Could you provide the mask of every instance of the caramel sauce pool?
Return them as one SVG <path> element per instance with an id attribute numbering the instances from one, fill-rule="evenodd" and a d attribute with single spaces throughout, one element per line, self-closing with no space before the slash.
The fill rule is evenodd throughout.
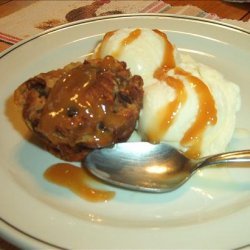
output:
<path id="1" fill-rule="evenodd" d="M 50 182 L 66 188 L 68 189 L 80 197 L 86 200 L 93 202 L 105 202 L 112 199 L 115 195 L 115 192 L 96 189 L 91 187 L 88 183 L 96 180 L 90 175 L 87 171 L 82 168 L 77 167 L 71 164 L 65 163 L 59 163 L 53 165 L 46 170 L 44 174 L 45 179 Z"/>

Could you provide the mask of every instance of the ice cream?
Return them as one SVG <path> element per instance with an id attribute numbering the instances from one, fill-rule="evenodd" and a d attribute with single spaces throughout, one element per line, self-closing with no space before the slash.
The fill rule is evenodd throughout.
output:
<path id="1" fill-rule="evenodd" d="M 165 34 L 157 30 L 141 29 L 123 29 L 107 33 L 102 41 L 95 50 L 94 57 L 103 57 L 107 55 L 111 55 L 118 59 L 126 62 L 132 73 L 141 75 L 144 81 L 144 95 L 143 108 L 141 111 L 137 131 L 141 139 L 155 143 L 164 142 L 171 144 L 185 152 L 186 155 L 191 158 L 196 158 L 225 151 L 232 137 L 235 128 L 236 114 L 240 107 L 240 91 L 237 85 L 227 80 L 217 71 L 207 66 L 197 62 L 187 55 L 181 55 L 170 42 Z"/>
<path id="2" fill-rule="evenodd" d="M 93 56 L 95 58 L 102 58 L 107 55 L 111 55 L 117 59 L 126 62 L 130 70 L 133 75 L 139 75 L 143 78 L 144 82 L 144 87 L 154 83 L 156 80 L 154 77 L 154 73 L 163 63 L 168 65 L 169 67 L 173 67 L 176 59 L 175 50 L 174 46 L 169 42 L 165 34 L 157 30 L 145 29 L 120 29 L 122 30 L 112 31 L 105 35 L 102 41 L 97 47 Z"/>
<path id="3" fill-rule="evenodd" d="M 178 88 L 165 83 L 159 82 L 145 88 L 144 93 L 144 100 L 139 122 L 139 131 L 143 138 L 154 142 L 165 141 L 182 150 L 191 158 L 195 158 L 225 151 L 233 135 L 236 119 L 236 113 L 240 107 L 240 102 L 239 87 L 233 83 L 228 81 L 217 71 L 205 65 L 195 62 L 190 56 L 182 56 L 180 66 L 185 73 L 181 75 L 176 69 L 172 69 L 166 74 L 180 81 L 179 84 L 183 84 L 183 90 L 178 90 Z"/>

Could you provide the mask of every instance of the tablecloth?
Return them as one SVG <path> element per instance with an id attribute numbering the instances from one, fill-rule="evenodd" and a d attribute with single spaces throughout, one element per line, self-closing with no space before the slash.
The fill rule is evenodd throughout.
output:
<path id="1" fill-rule="evenodd" d="M 174 7 L 163 1 L 159 1 L 155 0 L 151 1 L 146 0 L 142 1 L 103 0 L 87 1 L 63 1 L 51 0 L 49 1 L 33 1 L 30 5 L 0 19 L 0 41 L 11 45 L 16 43 L 23 39 L 27 38 L 42 31 L 59 25 L 74 21 L 98 16 L 102 16 L 116 14 L 143 13 L 161 13 L 183 15 L 199 17 L 221 21 L 233 24 L 250 30 L 250 22 L 243 22 L 235 20 L 221 19 L 216 15 L 212 13 L 207 13 L 197 7 L 191 5 Z"/>

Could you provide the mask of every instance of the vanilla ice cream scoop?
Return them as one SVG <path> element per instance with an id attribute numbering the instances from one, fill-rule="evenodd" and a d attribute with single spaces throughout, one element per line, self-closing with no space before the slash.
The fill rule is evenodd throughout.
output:
<path id="1" fill-rule="evenodd" d="M 231 82 L 226 80 L 219 72 L 207 66 L 193 60 L 190 56 L 182 55 L 181 62 L 178 66 L 178 68 L 172 69 L 167 72 L 165 77 L 166 81 L 160 81 L 154 84 L 144 88 L 144 97 L 143 108 L 140 115 L 139 124 L 139 133 L 144 139 L 155 142 L 164 141 L 182 150 L 191 158 L 196 158 L 218 153 L 225 151 L 227 146 L 232 138 L 235 127 L 236 118 L 236 114 L 240 107 L 240 91 L 238 86 Z M 175 81 L 175 85 L 170 83 Z"/>
<path id="2" fill-rule="evenodd" d="M 225 151 L 232 137 L 235 128 L 236 114 L 240 107 L 240 91 L 238 86 L 231 82 L 226 80 L 219 72 L 207 66 L 195 61 L 189 56 L 180 54 L 170 42 L 165 33 L 158 30 L 144 29 L 135 28 L 137 29 L 123 29 L 107 33 L 95 50 L 93 54 L 93 58 L 102 58 L 107 55 L 112 55 L 117 59 L 125 62 L 133 74 L 141 75 L 144 81 L 144 94 L 143 109 L 141 110 L 136 133 L 140 136 L 140 139 L 156 143 L 161 142 L 165 142 L 172 145 L 185 152 L 186 156 L 192 158 L 196 158 Z"/>
<path id="3" fill-rule="evenodd" d="M 173 45 L 169 41 L 166 35 L 158 30 L 144 29 L 127 29 L 129 28 L 108 32 L 104 37 L 101 43 L 97 47 L 93 55 L 94 58 L 102 58 L 107 55 L 111 55 L 117 59 L 126 62 L 130 70 L 133 75 L 139 75 L 143 78 L 144 82 L 144 86 L 150 85 L 155 82 L 154 74 L 157 69 L 164 63 L 170 67 L 174 66 L 176 58 L 176 51 Z"/>

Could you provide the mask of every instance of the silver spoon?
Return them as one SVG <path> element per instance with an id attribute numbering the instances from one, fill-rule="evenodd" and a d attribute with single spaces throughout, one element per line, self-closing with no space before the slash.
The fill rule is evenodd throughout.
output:
<path id="1" fill-rule="evenodd" d="M 187 181 L 196 170 L 209 165 L 224 165 L 236 163 L 239 167 L 243 163 L 248 163 L 247 167 L 250 167 L 250 150 L 237 151 L 219 154 L 197 160 L 191 160 L 187 158 L 180 152 L 171 146 L 163 143 L 157 144 L 152 144 L 145 142 L 128 142 L 124 143 L 119 143 L 110 148 L 97 149 L 91 152 L 86 158 L 84 164 L 92 174 L 105 181 L 111 184 L 121 187 L 138 191 L 149 192 L 156 192 L 158 193 L 171 191 L 177 188 Z"/>

